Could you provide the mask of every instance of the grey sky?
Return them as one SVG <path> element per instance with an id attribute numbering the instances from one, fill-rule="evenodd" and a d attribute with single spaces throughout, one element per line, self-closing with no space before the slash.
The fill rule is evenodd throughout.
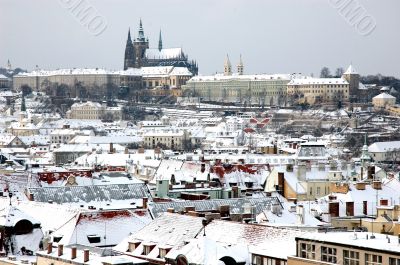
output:
<path id="1" fill-rule="evenodd" d="M 31 70 L 37 65 L 45 69 L 81 67 L 103 67 L 109 69 L 121 69 L 123 65 L 123 58 L 128 26 L 136 36 L 139 19 L 141 16 L 146 36 L 150 38 L 150 46 L 156 47 L 158 42 L 158 32 L 162 29 L 164 47 L 182 47 L 189 57 L 198 60 L 201 75 L 223 70 L 224 55 L 229 54 L 233 65 L 237 64 L 240 54 L 242 54 L 246 73 L 287 73 L 300 72 L 306 74 L 314 73 L 318 75 L 322 66 L 329 66 L 333 72 L 337 66 L 347 67 L 350 61 L 361 74 L 370 74 L 381 73 L 400 77 L 400 37 L 399 33 L 400 19 L 400 0 L 357 0 L 376 21 L 376 28 L 369 36 L 363 36 L 342 17 L 339 12 L 330 2 L 342 0 L 165 0 L 88 0 L 107 21 L 107 29 L 96 37 L 77 21 L 71 11 L 64 8 L 60 2 L 77 0 L 0 0 L 0 65 L 5 65 L 9 58 L 13 65 Z"/>

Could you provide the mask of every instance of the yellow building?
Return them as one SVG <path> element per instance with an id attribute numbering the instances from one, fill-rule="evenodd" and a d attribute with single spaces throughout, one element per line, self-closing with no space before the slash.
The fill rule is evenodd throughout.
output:
<path id="1" fill-rule="evenodd" d="M 395 97 L 390 95 L 391 94 L 384 93 L 382 93 L 372 98 L 372 103 L 375 109 L 381 109 L 390 108 L 390 107 L 395 105 L 396 101 L 396 99 Z"/>
<path id="2" fill-rule="evenodd" d="M 400 250 L 398 246 L 398 237 L 378 234 L 372 235 L 372 233 L 364 232 L 329 232 L 327 233 L 312 233 L 302 235 L 296 238 L 296 256 L 292 257 L 288 257 L 288 265 L 326 264 L 361 265 L 395 265 L 400 264 Z"/>
<path id="3" fill-rule="evenodd" d="M 287 87 L 287 91 L 289 102 L 298 103 L 307 103 L 311 105 L 316 104 L 327 102 L 336 102 L 340 101 L 345 102 L 349 101 L 349 92 L 350 86 L 348 81 L 343 78 L 318 78 L 304 77 L 302 78 L 297 78 L 293 79 L 288 83 Z"/>

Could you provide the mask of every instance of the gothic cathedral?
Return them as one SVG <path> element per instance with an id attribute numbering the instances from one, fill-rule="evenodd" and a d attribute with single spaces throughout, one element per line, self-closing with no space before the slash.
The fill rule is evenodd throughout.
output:
<path id="1" fill-rule="evenodd" d="M 142 22 L 140 19 L 138 34 L 137 38 L 132 41 L 130 31 L 129 29 L 128 33 L 128 37 L 125 50 L 124 63 L 124 70 L 131 68 L 137 68 L 155 66 L 164 66 L 187 67 L 193 75 L 198 75 L 198 67 L 197 63 L 193 60 L 189 61 L 187 55 L 183 52 L 182 48 L 163 48 L 161 30 L 159 36 L 158 48 L 149 48 L 149 40 L 145 37 Z"/>

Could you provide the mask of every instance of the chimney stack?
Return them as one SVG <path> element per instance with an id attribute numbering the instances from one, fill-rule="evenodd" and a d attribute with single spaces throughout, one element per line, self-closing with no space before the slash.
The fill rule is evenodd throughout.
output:
<path id="1" fill-rule="evenodd" d="M 148 203 L 148 198 L 147 197 L 143 197 L 142 202 L 143 200 L 143 209 L 147 209 Z"/>
<path id="2" fill-rule="evenodd" d="M 71 259 L 75 259 L 77 254 L 77 248 L 76 247 L 72 247 L 71 250 Z"/>
<path id="3" fill-rule="evenodd" d="M 88 262 L 89 260 L 89 249 L 84 249 L 84 255 L 83 262 Z"/>
<path id="4" fill-rule="evenodd" d="M 63 254 L 63 244 L 58 244 L 58 256 L 62 256 Z"/>
<path id="5" fill-rule="evenodd" d="M 109 146 L 109 153 L 113 153 L 114 152 L 113 143 L 110 143 Z"/>
<path id="6" fill-rule="evenodd" d="M 52 252 L 52 242 L 49 242 L 47 248 L 47 254 L 53 253 Z"/>
<path id="7" fill-rule="evenodd" d="M 373 188 L 377 190 L 381 190 L 382 189 L 382 185 L 381 181 L 377 180 L 378 181 L 373 181 Z"/>

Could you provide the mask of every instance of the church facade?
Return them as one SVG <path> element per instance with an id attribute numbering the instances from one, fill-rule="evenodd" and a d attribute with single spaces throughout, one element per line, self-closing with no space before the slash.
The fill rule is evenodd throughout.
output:
<path id="1" fill-rule="evenodd" d="M 128 32 L 128 37 L 125 50 L 124 63 L 124 69 L 133 68 L 164 66 L 185 67 L 194 75 L 198 75 L 198 64 L 193 60 L 189 60 L 187 55 L 183 52 L 182 48 L 164 48 L 162 41 L 161 30 L 159 37 L 158 48 L 149 48 L 149 40 L 145 37 L 142 22 L 140 19 L 138 34 L 138 36 L 132 41 L 130 30 Z"/>

